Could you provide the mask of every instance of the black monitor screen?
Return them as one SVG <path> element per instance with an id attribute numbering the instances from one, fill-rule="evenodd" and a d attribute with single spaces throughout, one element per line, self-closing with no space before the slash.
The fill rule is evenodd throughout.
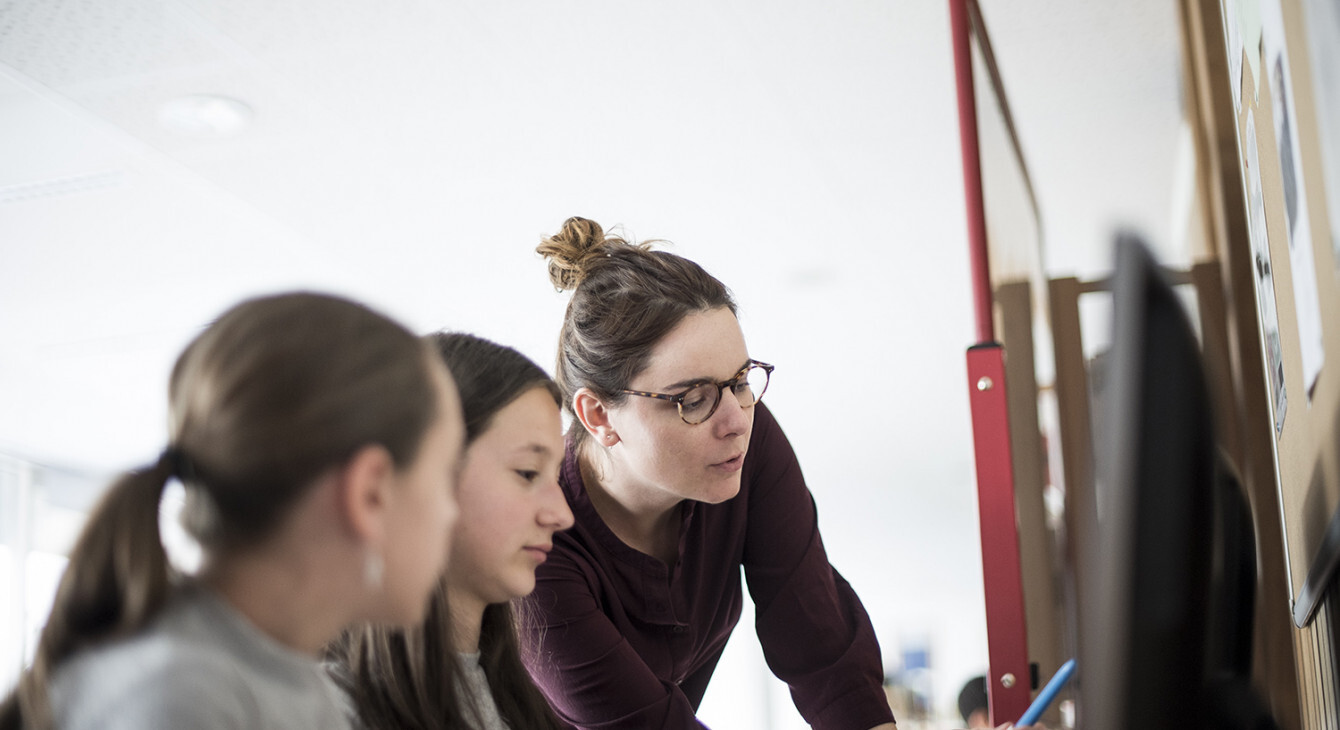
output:
<path id="1" fill-rule="evenodd" d="M 1088 581 L 1090 599 L 1082 608 L 1079 666 L 1080 727 L 1086 730 L 1206 727 L 1201 691 L 1206 673 L 1206 629 L 1210 619 L 1210 586 L 1215 474 L 1215 446 L 1208 395 L 1197 340 L 1177 296 L 1144 246 L 1132 235 L 1119 236 L 1113 285 L 1114 333 L 1100 412 L 1107 420 L 1097 425 L 1097 534 L 1083 536 L 1082 581 Z"/>

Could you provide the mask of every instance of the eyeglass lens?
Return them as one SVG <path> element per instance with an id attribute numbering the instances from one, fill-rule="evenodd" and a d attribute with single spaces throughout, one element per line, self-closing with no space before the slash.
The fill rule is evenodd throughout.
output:
<path id="1" fill-rule="evenodd" d="M 712 383 L 701 383 L 686 392 L 680 405 L 681 417 L 688 423 L 695 424 L 704 421 L 714 412 L 722 395 L 722 388 Z M 769 374 L 764 368 L 753 366 L 735 382 L 729 386 L 741 407 L 749 407 L 757 403 L 766 389 L 768 382 Z"/>

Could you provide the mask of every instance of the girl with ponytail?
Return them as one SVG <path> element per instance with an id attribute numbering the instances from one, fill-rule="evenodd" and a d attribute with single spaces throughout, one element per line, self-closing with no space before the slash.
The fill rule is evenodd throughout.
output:
<path id="1" fill-rule="evenodd" d="M 337 694 L 316 661 L 322 647 L 358 621 L 410 626 L 420 620 L 445 562 L 456 514 L 454 480 L 463 431 L 455 387 L 438 357 L 405 328 L 358 304 L 322 294 L 292 294 L 247 300 L 222 315 L 187 347 L 174 366 L 170 383 L 169 445 L 155 464 L 117 479 L 94 509 L 72 552 L 32 664 L 0 707 L 0 728 L 337 728 L 346 725 Z M 187 488 L 182 523 L 201 545 L 206 559 L 195 577 L 173 574 L 157 528 L 163 487 L 174 477 Z"/>
<path id="2" fill-rule="evenodd" d="M 558 730 L 561 726 L 527 673 L 520 654 L 512 602 L 533 590 L 536 567 L 547 559 L 555 533 L 572 525 L 572 516 L 557 481 L 563 447 L 558 387 L 539 366 L 513 349 L 468 334 L 440 333 L 429 337 L 458 383 L 466 427 L 466 448 L 457 492 L 464 518 L 454 535 L 451 561 L 423 623 L 411 629 L 365 627 L 351 631 L 332 651 L 332 674 L 353 700 L 355 724 L 374 729 L 493 730 Z"/>

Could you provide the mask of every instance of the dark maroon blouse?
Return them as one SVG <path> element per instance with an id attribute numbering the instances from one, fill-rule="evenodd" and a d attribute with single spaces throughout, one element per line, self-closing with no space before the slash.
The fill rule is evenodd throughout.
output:
<path id="1" fill-rule="evenodd" d="M 553 552 L 537 572 L 537 587 L 529 599 L 528 670 L 561 718 L 579 728 L 699 728 L 695 713 L 742 608 L 741 565 L 756 609 L 756 629 L 769 668 L 790 686 L 799 713 L 817 730 L 863 730 L 893 720 L 882 686 L 883 666 L 870 620 L 854 591 L 829 563 L 818 530 L 814 503 L 792 448 L 773 416 L 759 403 L 743 470 L 741 491 L 735 498 L 716 505 L 684 500 L 678 559 L 673 567 L 626 545 L 605 525 L 587 495 L 570 440 L 560 479 L 576 521 L 571 529 L 555 536 Z"/>

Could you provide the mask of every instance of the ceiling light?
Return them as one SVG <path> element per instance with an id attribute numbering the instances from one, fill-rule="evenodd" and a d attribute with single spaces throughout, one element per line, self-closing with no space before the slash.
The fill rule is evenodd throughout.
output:
<path id="1" fill-rule="evenodd" d="M 253 109 L 241 101 L 228 97 L 206 94 L 194 94 L 175 98 L 166 102 L 160 107 L 158 116 L 160 124 L 169 131 L 186 136 L 216 138 L 236 136 L 249 126 L 255 115 Z"/>

